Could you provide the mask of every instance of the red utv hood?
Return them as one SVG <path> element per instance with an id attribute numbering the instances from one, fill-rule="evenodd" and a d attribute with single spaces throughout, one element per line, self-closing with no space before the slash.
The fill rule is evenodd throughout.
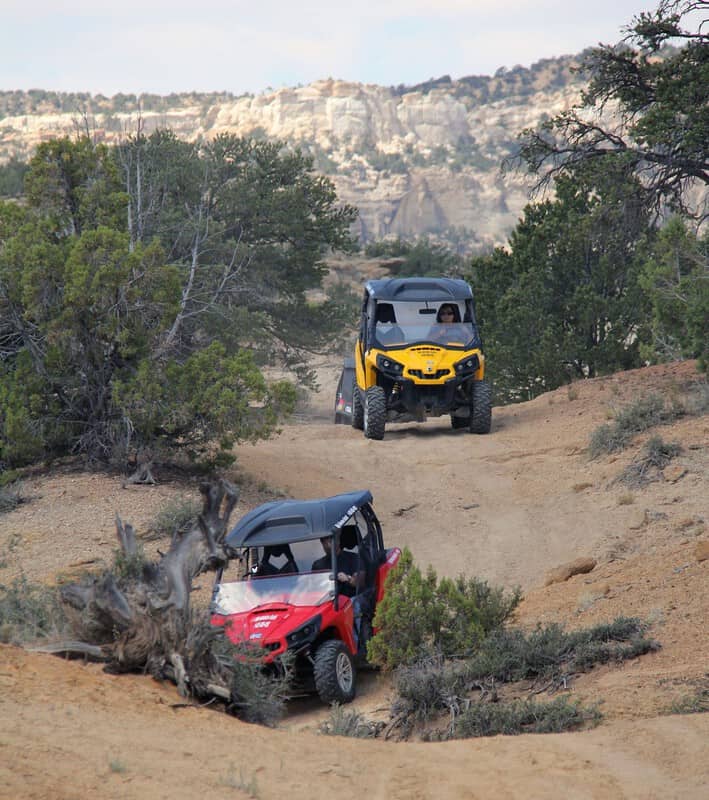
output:
<path id="1" fill-rule="evenodd" d="M 241 613 L 226 615 L 214 614 L 211 621 L 213 625 L 224 625 L 228 638 L 235 644 L 245 643 L 264 646 L 269 643 L 278 642 L 319 613 L 318 606 L 295 606 L 283 603 L 264 604 L 256 609 Z"/>

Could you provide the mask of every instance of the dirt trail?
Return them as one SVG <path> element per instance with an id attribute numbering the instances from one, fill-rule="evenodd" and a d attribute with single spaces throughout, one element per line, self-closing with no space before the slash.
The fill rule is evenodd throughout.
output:
<path id="1" fill-rule="evenodd" d="M 679 441 L 684 449 L 664 480 L 633 491 L 611 482 L 636 454 L 640 443 L 615 457 L 589 461 L 585 451 L 591 431 L 607 419 L 608 412 L 651 391 L 676 392 L 697 378 L 693 363 L 639 370 L 562 389 L 521 405 L 494 410 L 491 436 L 473 436 L 451 430 L 448 419 L 388 428 L 384 442 L 369 442 L 350 428 L 329 423 L 337 365 L 326 365 L 321 372 L 323 390 L 295 423 L 271 441 L 238 447 L 239 476 L 248 476 L 238 514 L 280 491 L 295 497 L 317 497 L 357 488 L 371 488 L 388 544 L 408 545 L 421 565 L 432 564 L 440 575 L 474 574 L 496 585 L 521 586 L 526 594 L 516 618 L 522 626 L 558 620 L 570 627 L 583 627 L 626 614 L 648 619 L 663 649 L 635 661 L 594 670 L 574 681 L 574 694 L 585 701 L 603 700 L 604 724 L 581 734 L 505 737 L 434 744 L 332 739 L 317 735 L 317 725 L 329 712 L 310 700 L 294 701 L 278 731 L 246 725 L 209 709 L 185 707 L 174 688 L 140 676 L 107 676 L 98 668 L 0 645 L 0 798 L 181 798 L 205 793 L 216 797 L 323 798 L 360 792 L 373 798 L 691 798 L 705 798 L 709 781 L 709 714 L 665 715 L 672 701 L 707 687 L 709 663 L 709 562 L 698 555 L 707 539 L 709 418 L 685 418 L 658 431 L 666 441 Z M 196 489 L 169 484 L 123 489 L 115 478 L 57 471 L 26 482 L 25 492 L 37 498 L 0 518 L 0 583 L 23 571 L 32 580 L 50 580 L 112 555 L 115 511 L 143 531 L 169 496 L 196 495 Z M 365 675 L 354 707 L 368 714 L 382 714 L 390 691 L 386 676 Z M 547 571 L 580 556 L 592 556 L 599 563 L 591 573 L 544 587 Z"/>

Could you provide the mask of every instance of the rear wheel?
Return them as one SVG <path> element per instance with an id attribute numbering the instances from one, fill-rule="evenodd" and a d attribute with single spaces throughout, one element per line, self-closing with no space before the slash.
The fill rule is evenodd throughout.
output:
<path id="1" fill-rule="evenodd" d="M 469 429 L 471 433 L 482 434 L 486 434 L 490 432 L 492 407 L 491 400 L 491 387 L 487 381 L 482 380 L 473 382 L 472 392 L 471 413 L 469 421 Z"/>
<path id="2" fill-rule="evenodd" d="M 343 642 L 336 640 L 327 640 L 316 651 L 314 661 L 314 677 L 316 690 L 324 703 L 349 703 L 354 699 L 356 687 L 356 673 L 352 657 Z"/>
<path id="3" fill-rule="evenodd" d="M 379 386 L 372 386 L 365 392 L 364 413 L 363 425 L 365 438 L 380 440 L 384 437 L 386 419 L 386 396 L 383 388 Z"/>
<path id="4" fill-rule="evenodd" d="M 363 430 L 364 426 L 364 410 L 358 386 L 357 386 L 356 381 L 353 388 L 352 401 L 352 427 L 358 430 Z"/>

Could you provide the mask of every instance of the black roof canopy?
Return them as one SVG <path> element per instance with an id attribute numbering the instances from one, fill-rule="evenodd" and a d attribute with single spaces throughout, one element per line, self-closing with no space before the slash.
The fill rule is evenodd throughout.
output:
<path id="1" fill-rule="evenodd" d="M 439 302 L 449 300 L 464 300 L 473 298 L 472 291 L 469 285 L 462 279 L 410 277 L 372 280 L 366 283 L 366 289 L 370 295 L 378 301 L 426 301 Z"/>
<path id="2" fill-rule="evenodd" d="M 364 505 L 372 501 L 372 495 L 367 489 L 325 498 L 306 500 L 284 500 L 265 503 L 245 515 L 232 529 L 226 537 L 226 543 L 233 548 L 273 545 L 318 538 L 329 535 L 342 527 L 349 517 Z"/>

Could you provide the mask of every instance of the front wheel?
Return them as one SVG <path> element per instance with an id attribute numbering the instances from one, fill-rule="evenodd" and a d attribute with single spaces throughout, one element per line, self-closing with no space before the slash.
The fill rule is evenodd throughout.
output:
<path id="1" fill-rule="evenodd" d="M 327 640 L 316 651 L 314 661 L 314 677 L 316 690 L 324 703 L 349 703 L 354 699 L 356 687 L 356 673 L 353 660 L 344 643 L 338 640 Z"/>
<path id="2" fill-rule="evenodd" d="M 492 398 L 491 387 L 487 381 L 482 380 L 474 382 L 472 388 L 471 411 L 469 423 L 469 429 L 471 433 L 480 434 L 485 434 L 489 433 L 491 428 Z"/>
<path id="3" fill-rule="evenodd" d="M 365 437 L 370 439 L 379 440 L 383 439 L 386 421 L 386 396 L 383 388 L 379 386 L 373 386 L 366 390 L 364 406 L 364 417 L 363 424 Z"/>
<path id="4" fill-rule="evenodd" d="M 364 426 L 364 410 L 358 386 L 355 381 L 353 388 L 352 401 L 352 419 L 351 421 L 352 427 L 358 430 L 363 430 Z"/>

